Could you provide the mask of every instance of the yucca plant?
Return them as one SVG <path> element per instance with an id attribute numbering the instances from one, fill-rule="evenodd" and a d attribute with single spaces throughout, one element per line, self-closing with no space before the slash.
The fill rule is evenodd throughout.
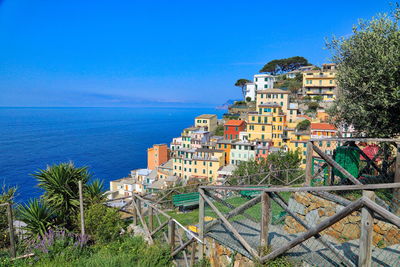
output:
<path id="1" fill-rule="evenodd" d="M 73 222 L 79 209 L 79 195 L 78 184 L 81 180 L 83 185 L 86 185 L 91 176 L 86 167 L 75 167 L 73 163 L 69 162 L 70 163 L 63 163 L 56 165 L 48 166 L 47 169 L 39 171 L 33 175 L 38 181 L 38 187 L 44 190 L 43 199 L 47 205 L 48 205 L 56 212 L 59 225 L 69 229 L 73 229 Z"/>
<path id="2" fill-rule="evenodd" d="M 90 184 L 86 184 L 84 188 L 84 192 L 85 192 L 84 196 L 86 204 L 94 204 L 103 203 L 106 199 L 107 196 L 103 190 L 104 185 L 104 181 L 98 179 L 94 179 Z"/>
<path id="3" fill-rule="evenodd" d="M 27 231 L 27 234 L 33 237 L 43 236 L 48 230 L 55 226 L 55 219 L 56 217 L 54 211 L 46 204 L 42 200 L 34 199 L 29 201 L 27 205 L 19 205 L 18 210 L 19 217 L 26 225 L 23 229 Z"/>

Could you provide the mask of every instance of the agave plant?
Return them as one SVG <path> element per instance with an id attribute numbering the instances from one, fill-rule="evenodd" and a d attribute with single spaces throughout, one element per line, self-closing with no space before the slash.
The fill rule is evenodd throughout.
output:
<path id="1" fill-rule="evenodd" d="M 68 229 L 72 229 L 73 225 L 72 224 L 79 209 L 79 195 L 78 184 L 80 180 L 84 186 L 89 180 L 91 175 L 89 173 L 86 167 L 75 167 L 73 163 L 69 162 L 70 163 L 63 163 L 56 165 L 48 166 L 47 169 L 39 171 L 33 175 L 38 181 L 38 187 L 45 191 L 43 197 L 45 203 L 52 207 L 57 215 L 60 225 Z"/>
<path id="2" fill-rule="evenodd" d="M 84 189 L 85 189 L 85 202 L 89 204 L 95 204 L 104 202 L 107 196 L 103 190 L 104 184 L 104 182 L 98 179 L 94 179 L 91 183 L 86 185 Z"/>
<path id="3" fill-rule="evenodd" d="M 28 202 L 28 204 L 19 206 L 18 209 L 19 217 L 22 221 L 26 223 L 26 225 L 24 228 L 31 237 L 35 237 L 42 236 L 50 229 L 55 226 L 55 215 L 53 210 L 41 200 L 33 199 Z"/>

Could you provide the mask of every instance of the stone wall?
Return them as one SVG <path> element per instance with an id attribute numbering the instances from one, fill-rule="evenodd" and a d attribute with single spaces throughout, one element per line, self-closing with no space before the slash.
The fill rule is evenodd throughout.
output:
<path id="1" fill-rule="evenodd" d="M 293 194 L 288 203 L 289 209 L 293 211 L 310 226 L 313 226 L 318 224 L 325 219 L 333 215 L 337 212 L 344 208 L 343 206 L 305 192 L 298 192 Z M 361 219 L 360 212 L 353 212 L 351 215 L 346 217 L 321 233 L 331 236 L 341 243 L 349 240 L 359 239 L 361 231 L 360 225 Z M 400 231 L 396 226 L 375 219 L 374 222 L 373 244 L 381 248 L 400 243 Z M 292 234 L 306 231 L 307 230 L 290 216 L 287 216 L 285 220 L 285 224 L 284 228 L 287 233 Z"/>
<path id="2" fill-rule="evenodd" d="M 210 262 L 211 266 L 216 267 L 223 267 L 227 266 L 240 267 L 245 267 L 249 266 L 250 267 L 254 266 L 254 264 L 251 260 L 240 254 L 234 252 L 228 248 L 217 243 L 214 239 L 210 238 L 205 238 L 206 248 L 205 253 Z"/>

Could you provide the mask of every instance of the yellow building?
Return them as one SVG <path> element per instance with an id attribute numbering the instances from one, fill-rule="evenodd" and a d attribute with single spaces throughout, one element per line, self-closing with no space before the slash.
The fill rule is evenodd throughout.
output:
<path id="1" fill-rule="evenodd" d="M 225 150 L 210 149 L 204 148 L 200 148 L 198 149 L 183 149 L 177 152 L 177 156 L 173 160 L 173 171 L 174 175 L 182 178 L 186 180 L 191 179 L 197 179 L 202 180 L 213 183 L 216 182 L 218 175 L 218 171 L 220 167 L 225 166 Z"/>
<path id="2" fill-rule="evenodd" d="M 336 90 L 336 64 L 323 64 L 323 68 L 321 72 L 321 70 L 311 70 L 303 73 L 303 87 L 306 95 L 312 97 L 318 96 L 322 96 L 323 101 L 328 102 L 334 101 L 336 97 L 335 98 Z"/>
<path id="3" fill-rule="evenodd" d="M 288 91 L 283 90 L 279 89 L 268 89 L 264 90 L 261 90 L 257 91 L 257 97 L 256 101 L 257 111 L 260 110 L 258 106 L 263 104 L 270 103 L 275 103 L 281 106 L 284 113 L 286 113 L 289 107 L 289 96 L 290 92 Z"/>
<path id="4" fill-rule="evenodd" d="M 272 141 L 273 145 L 278 147 L 282 146 L 283 142 L 283 133 L 286 122 L 286 116 L 281 105 L 276 103 L 266 102 L 261 103 L 261 100 L 257 106 L 257 113 L 249 113 L 248 118 L 247 129 L 248 137 L 250 141 Z"/>
<path id="5" fill-rule="evenodd" d="M 202 127 L 207 131 L 208 131 L 212 132 L 216 130 L 217 126 L 217 121 L 218 123 L 217 116 L 214 114 L 204 114 L 195 118 L 195 127 Z"/>

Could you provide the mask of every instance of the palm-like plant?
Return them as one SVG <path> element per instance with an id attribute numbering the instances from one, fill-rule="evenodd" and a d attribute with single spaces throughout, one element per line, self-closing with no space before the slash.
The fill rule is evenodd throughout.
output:
<path id="1" fill-rule="evenodd" d="M 90 184 L 86 184 L 85 189 L 84 187 L 85 195 L 84 193 L 85 202 L 89 204 L 96 204 L 101 203 L 105 201 L 107 195 L 104 193 L 103 189 L 104 185 L 104 181 L 98 180 L 100 179 L 95 179 Z"/>
<path id="2" fill-rule="evenodd" d="M 18 207 L 19 218 L 27 224 L 24 228 L 27 232 L 27 233 L 33 237 L 42 236 L 51 228 L 55 226 L 55 215 L 52 209 L 41 200 L 35 199 L 29 201 L 27 205 L 22 205 Z"/>
<path id="3" fill-rule="evenodd" d="M 38 187 L 43 189 L 45 191 L 43 197 L 44 201 L 56 212 L 60 225 L 70 229 L 72 228 L 72 224 L 79 208 L 79 195 L 78 184 L 80 180 L 84 186 L 89 181 L 90 175 L 86 167 L 75 167 L 73 163 L 63 163 L 56 165 L 48 166 L 46 170 L 41 170 L 32 175 L 39 181 Z"/>

